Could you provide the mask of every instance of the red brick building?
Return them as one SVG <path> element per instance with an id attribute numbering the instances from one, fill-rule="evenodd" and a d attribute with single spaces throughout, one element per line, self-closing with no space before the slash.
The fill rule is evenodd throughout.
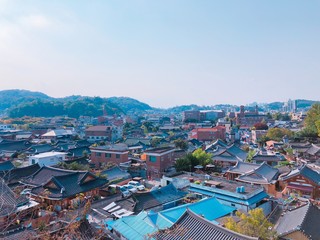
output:
<path id="1" fill-rule="evenodd" d="M 226 128 L 223 126 L 216 126 L 218 127 L 208 128 L 201 128 L 193 129 L 189 134 L 189 139 L 196 139 L 199 141 L 213 141 L 219 139 L 225 140 L 226 136 Z"/>
<path id="2" fill-rule="evenodd" d="M 145 151 L 143 157 L 142 157 L 146 162 L 148 174 L 148 176 L 155 177 L 161 177 L 163 172 L 169 167 L 174 165 L 174 156 L 175 148 L 169 147 L 163 147 L 161 148 L 156 148 L 148 150 Z"/>
<path id="3" fill-rule="evenodd" d="M 90 148 L 91 152 L 91 162 L 95 164 L 98 167 L 105 165 L 108 163 L 113 163 L 118 165 L 121 163 L 128 162 L 128 155 L 129 151 L 127 145 L 123 144 L 116 144 L 114 145 L 109 145 L 105 146 L 93 147 Z"/>
<path id="4" fill-rule="evenodd" d="M 254 124 L 262 122 L 263 120 L 267 120 L 267 119 L 266 115 L 263 115 L 259 114 L 257 105 L 254 111 L 245 112 L 244 106 L 240 106 L 240 112 L 236 114 L 236 124 L 241 125 L 252 127 Z"/>
<path id="5" fill-rule="evenodd" d="M 111 141 L 112 139 L 112 126 L 93 126 L 91 127 L 90 127 L 85 130 L 85 134 L 86 138 L 90 141 Z"/>

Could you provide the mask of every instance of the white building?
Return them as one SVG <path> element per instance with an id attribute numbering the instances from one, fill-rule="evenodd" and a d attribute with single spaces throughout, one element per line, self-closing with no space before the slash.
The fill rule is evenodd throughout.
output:
<path id="1" fill-rule="evenodd" d="M 12 130 L 13 128 L 13 126 L 9 124 L 0 124 L 0 130 Z"/>
<path id="2" fill-rule="evenodd" d="M 53 152 L 47 152 L 39 154 L 32 156 L 29 157 L 29 165 L 30 165 L 38 163 L 41 167 L 44 166 L 52 166 L 57 164 L 60 162 L 65 161 L 65 157 L 66 153 L 61 152 L 57 152 L 51 151 Z"/>

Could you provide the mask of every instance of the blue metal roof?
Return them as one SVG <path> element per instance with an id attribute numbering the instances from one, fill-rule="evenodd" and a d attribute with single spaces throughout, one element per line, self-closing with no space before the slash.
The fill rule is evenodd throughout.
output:
<path id="1" fill-rule="evenodd" d="M 188 189 L 192 192 L 194 192 L 202 194 L 207 196 L 211 196 L 221 200 L 229 201 L 230 202 L 237 203 L 249 206 L 258 202 L 265 198 L 267 198 L 270 196 L 265 192 L 263 191 L 250 198 L 246 200 L 234 197 L 235 196 L 231 196 L 215 193 L 201 189 L 191 187 Z"/>
<path id="2" fill-rule="evenodd" d="M 183 205 L 156 213 L 152 211 L 148 213 L 144 211 L 135 216 L 124 217 L 113 222 L 108 222 L 108 227 L 110 227 L 121 233 L 124 237 L 128 239 L 141 240 L 145 238 L 148 234 L 152 234 L 160 229 L 165 229 L 172 226 L 185 212 L 187 208 L 191 210 L 195 213 L 201 215 L 209 221 L 213 221 L 218 218 L 225 216 L 236 210 L 236 208 L 223 205 L 215 198 L 208 198 L 200 201 L 196 203 L 187 204 Z"/>

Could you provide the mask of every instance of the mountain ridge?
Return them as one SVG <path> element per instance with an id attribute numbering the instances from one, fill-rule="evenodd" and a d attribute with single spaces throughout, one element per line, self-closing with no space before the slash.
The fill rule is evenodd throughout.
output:
<path id="1" fill-rule="evenodd" d="M 78 95 L 73 95 L 60 98 L 55 98 L 41 92 L 25 90 L 23 89 L 0 90 L 0 112 L 4 113 L 12 117 L 31 116 L 50 116 L 53 114 L 69 115 L 67 116 L 77 117 L 81 115 L 87 115 L 97 116 L 102 115 L 104 111 L 108 114 L 142 112 L 150 110 L 162 111 L 174 113 L 179 113 L 188 110 L 200 110 L 212 109 L 216 107 L 233 107 L 238 110 L 238 105 L 222 104 L 211 106 L 201 106 L 194 104 L 177 106 L 165 109 L 154 108 L 145 103 L 130 97 L 93 97 Z M 271 110 L 281 110 L 284 103 L 278 101 L 269 103 L 262 104 Z M 310 106 L 318 101 L 302 99 L 297 99 L 297 107 L 301 108 Z"/>

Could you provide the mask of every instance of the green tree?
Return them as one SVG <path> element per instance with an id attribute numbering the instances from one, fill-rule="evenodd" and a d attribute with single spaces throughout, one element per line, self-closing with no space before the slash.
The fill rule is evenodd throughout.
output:
<path id="1" fill-rule="evenodd" d="M 157 137 L 153 137 L 150 142 L 150 143 L 152 147 L 156 147 L 160 144 L 161 140 L 161 138 Z"/>
<path id="2" fill-rule="evenodd" d="M 278 128 L 271 128 L 273 129 L 269 129 L 266 135 L 269 139 L 277 141 L 283 140 L 282 139 L 286 134 L 289 138 L 293 137 L 293 132 L 288 129 Z"/>
<path id="3" fill-rule="evenodd" d="M 246 160 L 247 162 L 251 162 L 252 160 L 252 159 L 256 153 L 256 151 L 252 149 L 250 149 L 247 156 Z"/>
<path id="4" fill-rule="evenodd" d="M 317 104 L 312 105 L 311 109 L 307 112 L 307 115 L 305 119 L 305 127 L 310 129 L 315 132 L 319 132 L 317 130 L 316 122 L 320 120 L 320 103 L 315 103 Z"/>
<path id="5" fill-rule="evenodd" d="M 183 150 L 187 150 L 188 148 L 188 143 L 184 140 L 180 138 L 174 141 L 175 147 Z"/>
<path id="6" fill-rule="evenodd" d="M 177 159 L 175 166 L 178 172 L 179 171 L 193 171 L 195 166 L 199 165 L 199 161 L 192 153 L 188 153 L 187 155 L 181 158 Z"/>
<path id="7" fill-rule="evenodd" d="M 193 156 L 198 159 L 200 165 L 202 165 L 204 167 L 208 164 L 212 163 L 212 155 L 213 154 L 207 153 L 203 150 L 200 148 L 196 150 L 192 153 Z"/>
<path id="8" fill-rule="evenodd" d="M 266 142 L 270 140 L 270 138 L 266 135 L 264 135 L 260 137 L 257 141 L 260 147 L 264 146 Z"/>
<path id="9" fill-rule="evenodd" d="M 263 212 L 262 208 L 256 208 L 249 211 L 248 214 L 237 211 L 236 214 L 240 219 L 240 221 L 239 222 L 235 222 L 235 220 L 231 217 L 227 219 L 227 221 L 225 225 L 228 229 L 235 231 L 242 234 L 254 237 L 258 237 L 261 239 L 271 239 L 275 238 L 276 234 L 274 230 L 272 232 L 273 224 L 268 221 Z"/>
<path id="10" fill-rule="evenodd" d="M 318 135 L 320 138 L 320 120 L 317 120 L 315 123 L 317 130 Z"/>
<path id="11" fill-rule="evenodd" d="M 177 159 L 176 164 L 175 162 L 175 167 L 177 171 L 190 171 L 192 167 L 190 159 L 186 157 L 181 158 Z"/>

